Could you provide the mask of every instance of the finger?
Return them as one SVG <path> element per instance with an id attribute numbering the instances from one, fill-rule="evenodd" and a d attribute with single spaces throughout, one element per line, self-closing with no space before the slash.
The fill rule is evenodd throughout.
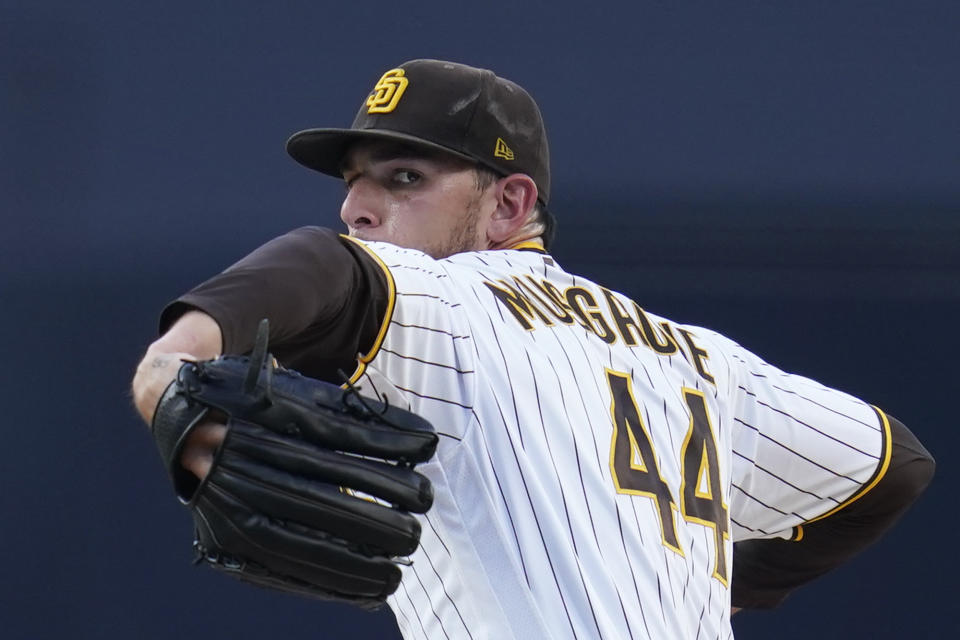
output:
<path id="1" fill-rule="evenodd" d="M 196 427 L 189 433 L 180 458 L 180 464 L 200 479 L 204 479 L 209 473 L 214 461 L 217 449 L 224 440 L 227 432 L 227 426 L 212 422 L 206 422 Z"/>
<path id="2" fill-rule="evenodd" d="M 180 461 L 181 466 L 189 471 L 202 481 L 209 473 L 213 463 L 213 454 L 208 449 L 204 448 L 192 447 L 188 445 L 184 449 L 181 456 Z"/>
<path id="3" fill-rule="evenodd" d="M 227 431 L 226 425 L 211 421 L 207 421 L 195 427 L 190 433 L 187 438 L 187 446 L 192 446 L 206 448 L 214 451 L 218 448 L 225 438 Z"/>

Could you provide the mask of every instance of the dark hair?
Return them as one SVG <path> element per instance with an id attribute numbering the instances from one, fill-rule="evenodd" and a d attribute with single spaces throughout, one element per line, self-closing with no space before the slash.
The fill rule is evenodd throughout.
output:
<path id="1" fill-rule="evenodd" d="M 545 249 L 549 251 L 555 236 L 556 230 L 556 220 L 554 216 L 539 199 L 535 204 L 534 211 L 537 222 L 543 223 L 544 229 L 541 236 Z M 498 173 L 483 165 L 475 165 L 476 188 L 481 192 L 491 185 L 502 176 Z"/>

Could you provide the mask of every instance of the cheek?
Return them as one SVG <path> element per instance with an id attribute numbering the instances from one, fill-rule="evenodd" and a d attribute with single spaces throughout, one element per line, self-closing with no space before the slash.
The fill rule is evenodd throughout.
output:
<path id="1" fill-rule="evenodd" d="M 405 197 L 392 200 L 386 208 L 386 213 L 381 221 L 381 225 L 388 236 L 398 244 L 405 246 L 417 246 L 413 243 L 423 239 L 431 237 L 432 227 L 430 216 L 424 212 L 428 211 L 427 203 L 419 201 L 414 197 Z"/>

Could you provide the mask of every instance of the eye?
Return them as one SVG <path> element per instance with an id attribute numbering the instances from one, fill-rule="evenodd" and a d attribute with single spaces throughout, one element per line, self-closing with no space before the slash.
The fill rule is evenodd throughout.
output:
<path id="1" fill-rule="evenodd" d="M 393 173 L 392 178 L 393 182 L 403 185 L 409 185 L 418 182 L 422 176 L 418 172 L 406 169 L 398 169 Z"/>

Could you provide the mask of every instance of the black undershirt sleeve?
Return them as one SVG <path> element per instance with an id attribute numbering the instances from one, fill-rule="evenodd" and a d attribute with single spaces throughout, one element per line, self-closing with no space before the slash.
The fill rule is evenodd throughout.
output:
<path id="1" fill-rule="evenodd" d="M 732 591 L 732 606 L 744 608 L 770 608 L 778 606 L 790 592 L 835 568 L 878 540 L 904 513 L 931 481 L 935 465 L 932 456 L 903 424 L 887 415 L 891 429 L 891 458 L 887 472 L 868 493 L 839 511 L 823 519 L 804 524 L 802 538 L 796 541 L 773 539 L 740 541 L 734 544 Z"/>
<path id="2" fill-rule="evenodd" d="M 221 273 L 204 282 L 168 305 L 160 316 L 161 335 L 187 310 L 198 309 L 213 317 L 223 333 L 222 353 L 243 354 L 252 349 L 257 327 L 263 317 L 270 321 L 270 350 L 282 365 L 312 377 L 338 383 L 344 382 L 337 369 L 349 375 L 355 370 L 357 354 L 370 350 L 378 334 L 390 299 L 384 271 L 365 250 L 331 230 L 317 227 L 302 227 L 268 242 Z"/>

